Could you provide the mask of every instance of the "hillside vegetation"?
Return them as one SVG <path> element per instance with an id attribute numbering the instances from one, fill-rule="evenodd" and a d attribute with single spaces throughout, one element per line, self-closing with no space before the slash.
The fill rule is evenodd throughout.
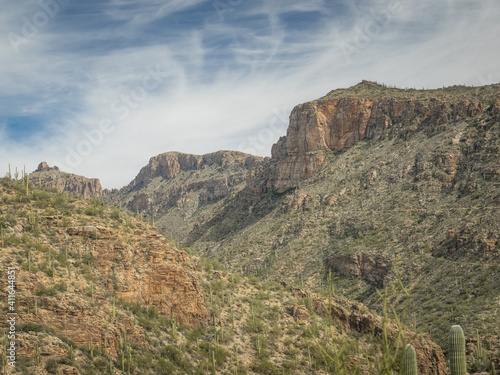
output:
<path id="1" fill-rule="evenodd" d="M 426 336 L 417 336 L 405 329 L 401 331 L 395 324 L 372 315 L 366 308 L 335 297 L 332 285 L 328 299 L 278 283 L 228 272 L 220 262 L 200 258 L 192 253 L 190 258 L 173 243 L 163 238 L 156 229 L 145 221 L 96 200 L 83 200 L 59 193 L 54 189 L 27 187 L 25 183 L 5 178 L 0 180 L 1 263 L 17 270 L 17 365 L 14 373 L 9 366 L 8 373 L 37 374 L 208 374 L 322 374 L 327 373 L 366 374 L 398 368 L 400 349 L 409 340 L 419 349 L 420 360 L 430 369 L 442 366 L 444 362 L 434 362 L 442 353 Z M 148 272 L 153 265 L 142 260 L 164 250 L 165 257 L 158 266 L 165 265 L 176 271 L 178 279 L 171 285 L 173 290 L 185 288 L 180 279 L 184 271 L 202 291 L 200 311 L 193 315 L 190 306 L 191 294 L 179 295 L 178 306 L 172 306 L 170 311 L 160 311 L 162 304 L 154 300 L 150 290 L 138 289 L 141 275 Z M 127 270 L 135 269 L 134 277 L 128 278 Z M 6 269 L 1 269 L 1 279 L 6 281 Z M 6 322 L 1 321 L 2 332 L 7 332 Z M 1 299 L 7 301 L 6 294 L 2 288 Z M 332 314 L 334 310 L 343 312 L 343 316 Z M 108 257 L 114 260 L 108 269 Z M 5 349 L 5 335 L 1 337 Z"/>

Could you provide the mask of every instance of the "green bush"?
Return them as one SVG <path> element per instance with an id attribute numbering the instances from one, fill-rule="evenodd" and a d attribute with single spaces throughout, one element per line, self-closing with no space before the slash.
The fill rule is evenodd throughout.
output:
<path id="1" fill-rule="evenodd" d="M 42 286 L 34 293 L 38 296 L 48 296 L 53 297 L 57 295 L 61 292 L 63 292 L 67 291 L 67 286 L 65 282 L 62 281 L 50 287 L 46 287 Z"/>
<path id="2" fill-rule="evenodd" d="M 45 366 L 46 371 L 51 374 L 55 374 L 57 373 L 58 365 L 59 365 L 57 361 L 55 359 L 51 358 L 47 361 L 47 362 Z"/>
<path id="3" fill-rule="evenodd" d="M 94 216 L 103 217 L 104 209 L 105 211 L 106 206 L 103 201 L 102 201 L 98 199 L 93 199 L 90 201 L 91 205 L 85 209 L 85 214 L 90 216 Z"/>

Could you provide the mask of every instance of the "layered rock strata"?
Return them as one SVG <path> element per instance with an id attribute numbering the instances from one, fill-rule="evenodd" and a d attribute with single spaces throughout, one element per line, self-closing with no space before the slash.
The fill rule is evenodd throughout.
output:
<path id="1" fill-rule="evenodd" d="M 45 162 L 39 164 L 37 169 L 29 175 L 30 183 L 36 186 L 43 186 L 56 189 L 60 192 L 69 193 L 86 199 L 91 198 L 99 198 L 103 196 L 103 190 L 99 179 L 95 178 L 88 178 L 81 176 L 60 171 L 57 166 L 51 167 Z"/>
<path id="2" fill-rule="evenodd" d="M 296 186 L 303 180 L 308 178 L 316 171 L 321 168 L 325 159 L 324 151 L 338 151 L 352 146 L 363 139 L 381 139 L 391 134 L 408 132 L 420 128 L 427 128 L 430 133 L 445 127 L 447 123 L 477 116 L 486 111 L 496 113 L 498 106 L 497 102 L 486 104 L 476 98 L 448 101 L 444 98 L 436 99 L 428 99 L 404 97 L 382 97 L 366 98 L 344 97 L 346 98 L 322 99 L 298 105 L 292 111 L 287 135 L 280 138 L 272 148 L 272 161 L 276 162 L 275 174 L 268 179 L 267 186 L 281 192 Z"/>

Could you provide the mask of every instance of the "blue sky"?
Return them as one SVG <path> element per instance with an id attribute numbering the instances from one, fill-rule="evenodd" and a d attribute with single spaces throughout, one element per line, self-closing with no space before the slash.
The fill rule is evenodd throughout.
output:
<path id="1" fill-rule="evenodd" d="M 100 179 L 104 187 L 118 188 L 130 182 L 151 157 L 162 152 L 177 151 L 201 154 L 222 149 L 238 150 L 268 156 L 272 144 L 286 132 L 288 114 L 296 104 L 315 99 L 336 88 L 347 87 L 366 79 L 404 87 L 439 87 L 456 84 L 480 85 L 498 82 L 500 61 L 500 3 L 496 0 L 337 0 L 274 0 L 90 0 L 21 0 L 3 4 L 0 20 L 0 174 L 4 174 L 9 164 L 32 171 L 42 159 L 66 171 Z"/>

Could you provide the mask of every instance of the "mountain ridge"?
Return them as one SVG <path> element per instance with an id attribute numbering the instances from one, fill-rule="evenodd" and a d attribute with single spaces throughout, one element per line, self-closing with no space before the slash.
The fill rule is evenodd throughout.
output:
<path id="1" fill-rule="evenodd" d="M 411 307 L 412 313 L 404 322 L 431 334 L 444 349 L 446 326 L 460 322 L 466 333 L 470 357 L 477 351 L 476 329 L 480 332 L 492 361 L 500 365 L 500 335 L 495 328 L 499 326 L 500 284 L 499 184 L 500 176 L 500 84 L 478 87 L 455 86 L 438 90 L 401 90 L 366 81 L 348 89 L 336 90 L 317 100 L 297 105 L 291 113 L 288 133 L 273 146 L 271 158 L 259 159 L 248 165 L 237 163 L 190 169 L 171 164 L 165 173 L 153 173 L 153 161 L 135 183 L 104 198 L 108 202 L 144 215 L 182 244 L 195 248 L 205 257 L 216 259 L 234 271 L 306 286 L 322 294 L 326 276 L 331 271 L 337 281 L 339 291 L 377 310 L 381 302 L 375 290 L 404 283 L 411 295 L 399 294 L 391 300 L 398 312 Z M 182 156 L 198 165 L 203 156 Z"/>

